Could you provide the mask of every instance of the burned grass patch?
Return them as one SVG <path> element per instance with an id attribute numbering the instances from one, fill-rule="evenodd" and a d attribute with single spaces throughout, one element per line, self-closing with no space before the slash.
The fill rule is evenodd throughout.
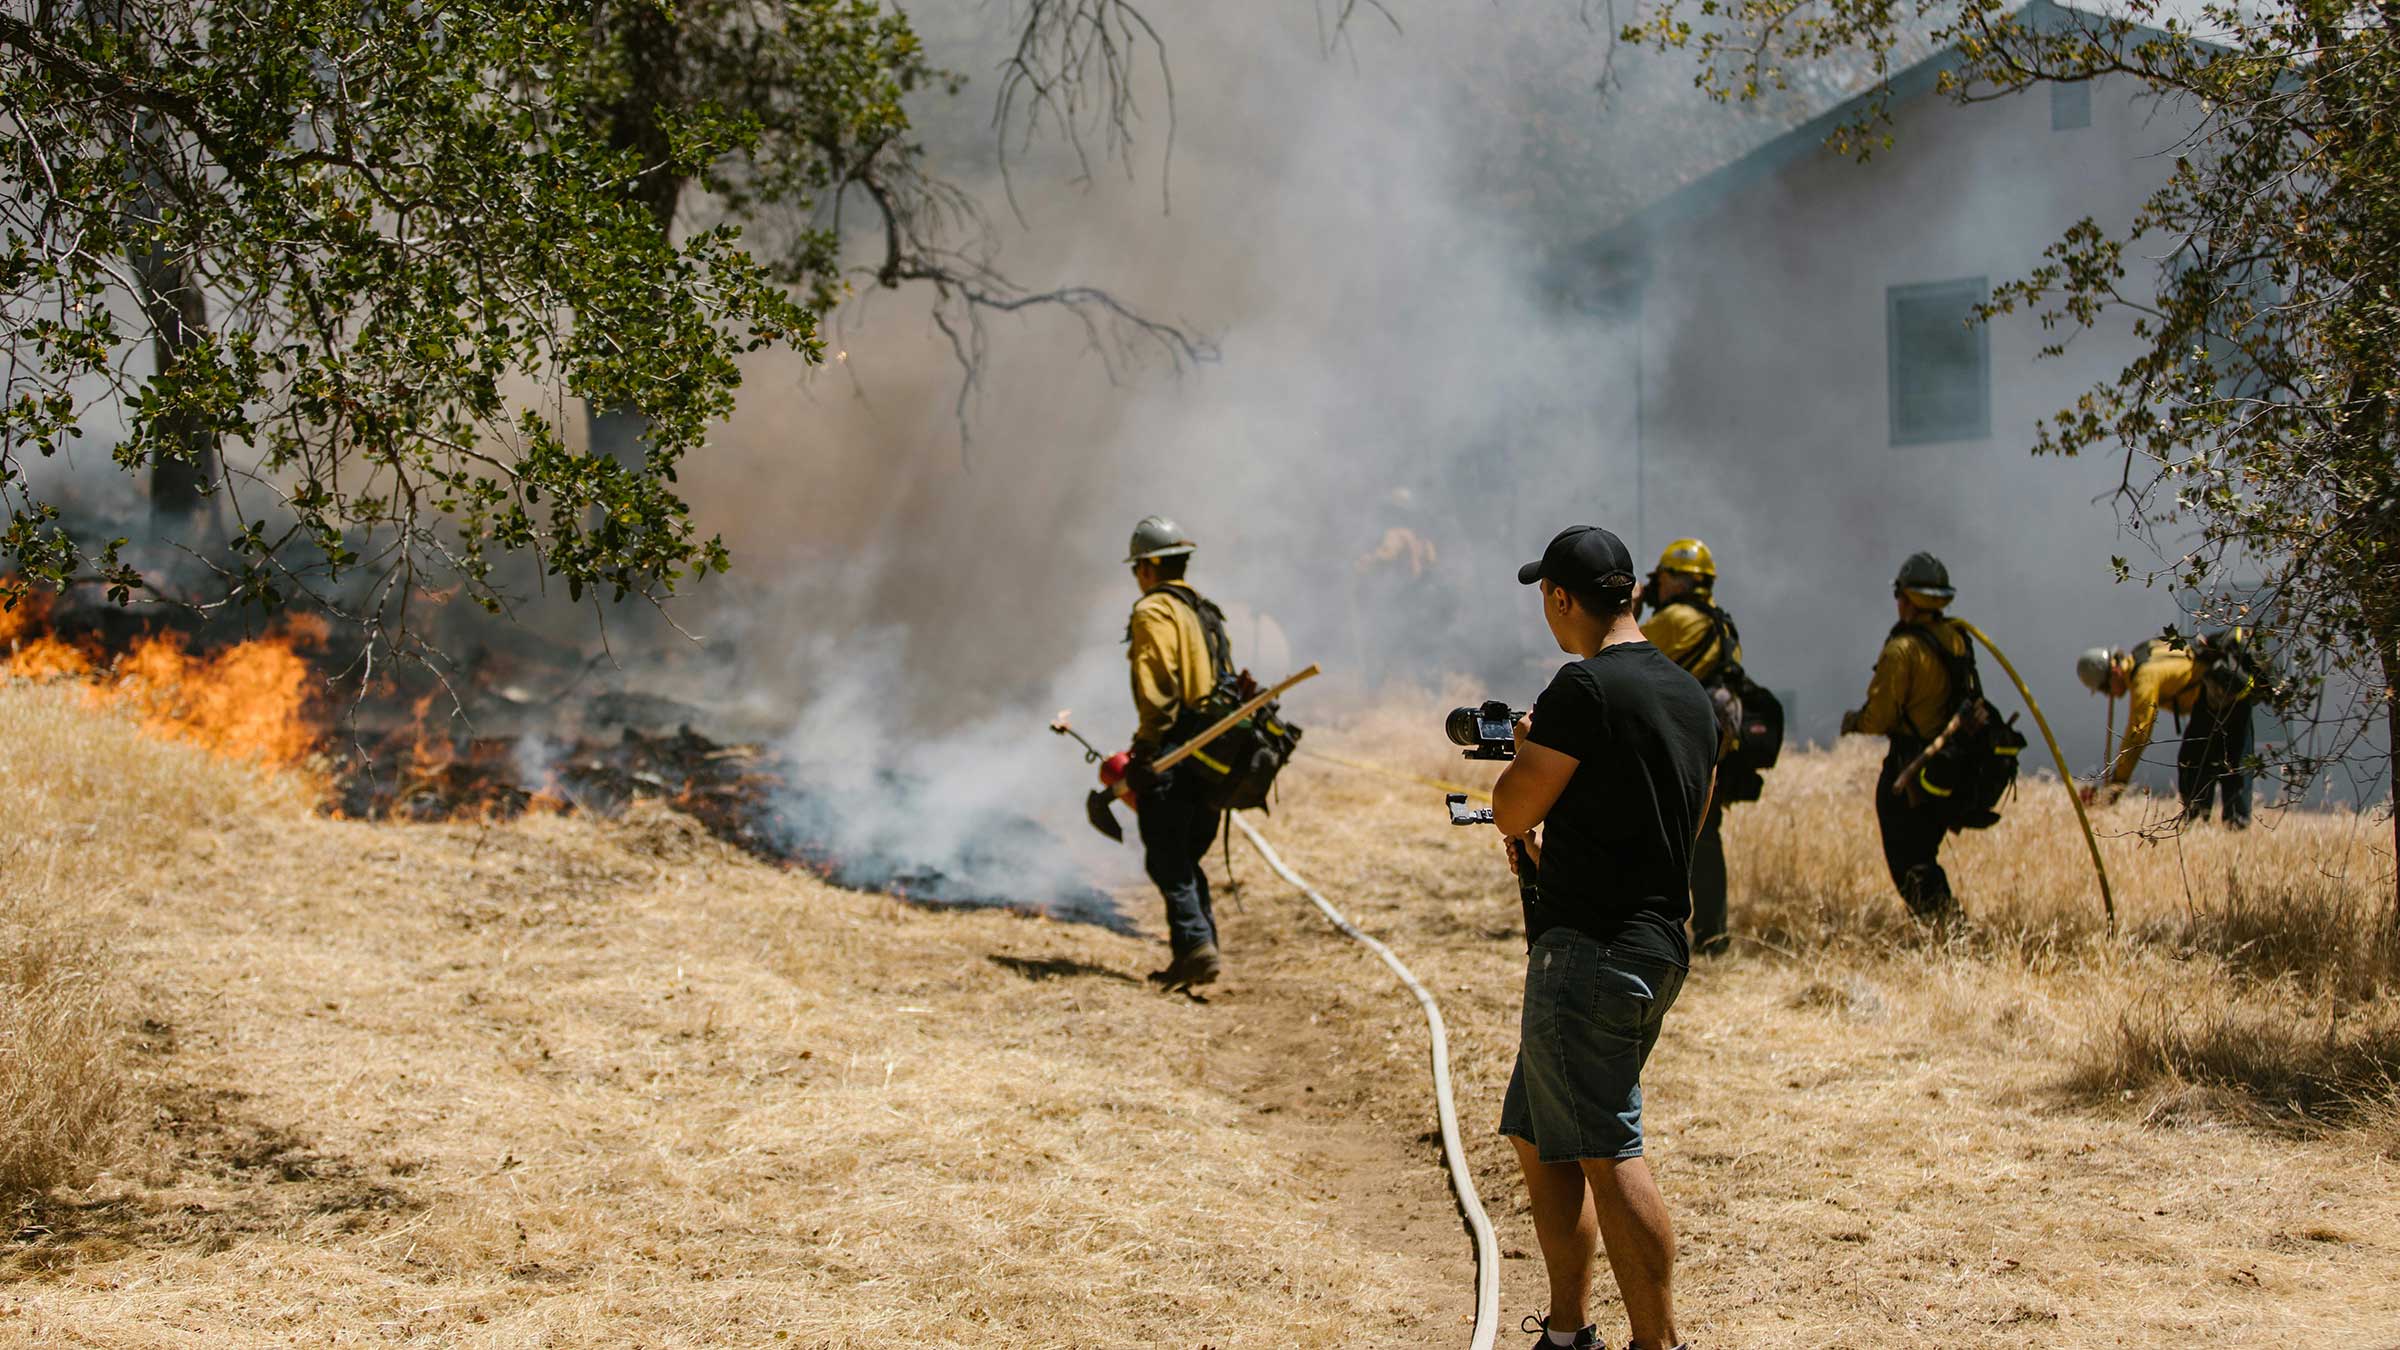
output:
<path id="1" fill-rule="evenodd" d="M 722 740 L 727 723 L 758 732 L 751 711 L 706 708 L 634 689 L 591 689 L 605 654 L 565 647 L 515 629 L 435 662 L 366 662 L 368 633 L 335 615 L 296 612 L 258 632 L 225 617 L 165 609 L 134 617 L 79 590 L 19 607 L 0 645 L 0 679 L 49 686 L 81 705 L 118 710 L 153 735 L 199 746 L 218 757 L 304 786 L 328 815 L 369 821 L 503 823 L 537 811 L 617 820 L 650 804 L 684 815 L 725 845 L 777 865 L 804 869 L 836 884 L 936 906 L 1003 907 L 1125 927 L 1109 896 L 1064 857 L 1055 834 L 1010 804 L 962 805 L 948 787 L 885 771 L 860 784 L 845 764 L 796 764 L 777 740 Z"/>

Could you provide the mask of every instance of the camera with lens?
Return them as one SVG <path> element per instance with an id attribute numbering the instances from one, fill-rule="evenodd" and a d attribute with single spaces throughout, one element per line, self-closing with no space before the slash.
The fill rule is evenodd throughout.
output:
<path id="1" fill-rule="evenodd" d="M 1507 761 L 1515 759 L 1515 725 L 1522 714 L 1502 701 L 1490 700 L 1476 706 L 1454 708 L 1446 717 L 1445 732 L 1454 744 L 1467 747 L 1462 757 L 1471 760 Z"/>

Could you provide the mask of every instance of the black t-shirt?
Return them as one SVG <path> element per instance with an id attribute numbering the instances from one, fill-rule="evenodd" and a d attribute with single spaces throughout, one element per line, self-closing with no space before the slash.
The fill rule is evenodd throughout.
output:
<path id="1" fill-rule="evenodd" d="M 1578 768 L 1545 820 L 1541 833 L 1540 907 L 1533 912 L 1529 942 L 1551 926 L 1568 926 L 1628 951 L 1684 965 L 1689 955 L 1684 926 L 1690 915 L 1690 871 L 1718 746 L 1718 727 L 1710 698 L 1698 681 L 1647 641 L 1607 646 L 1595 656 L 1565 665 L 1535 704 L 1530 740 L 1578 759 Z"/>

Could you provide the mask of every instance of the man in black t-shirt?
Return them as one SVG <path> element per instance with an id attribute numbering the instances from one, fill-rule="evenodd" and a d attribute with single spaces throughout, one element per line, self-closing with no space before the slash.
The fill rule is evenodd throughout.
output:
<path id="1" fill-rule="evenodd" d="M 1563 667 L 1518 729 L 1518 754 L 1494 788 L 1494 815 L 1515 866 L 1537 866 L 1540 898 L 1527 909 L 1529 954 L 1518 1058 L 1501 1116 L 1527 1181 L 1551 1290 L 1541 1346 L 1597 1345 L 1587 1314 L 1594 1258 L 1603 1238 L 1631 1325 L 1630 1350 L 1666 1350 L 1677 1345 L 1672 1302 L 1673 1232 L 1662 1197 L 1642 1158 L 1640 1073 L 1685 976 L 1692 856 L 1712 795 L 1718 729 L 1713 706 L 1699 682 L 1644 639 L 1632 611 L 1634 577 L 1627 547 L 1607 530 L 1579 525 L 1554 537 L 1541 560 L 1519 570 L 1520 583 L 1540 583 L 1544 616 L 1559 647 L 1580 659 Z"/>

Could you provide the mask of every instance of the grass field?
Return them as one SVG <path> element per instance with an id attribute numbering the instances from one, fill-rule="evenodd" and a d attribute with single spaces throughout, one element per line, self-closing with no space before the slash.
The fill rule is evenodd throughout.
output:
<path id="1" fill-rule="evenodd" d="M 54 1013 L 53 1051 L 12 1035 L 0 1092 L 56 1092 L 57 1109 L 12 1108 L 6 1157 L 35 1160 L 0 1266 L 0 1343 L 103 1346 L 367 1343 L 444 1345 L 1443 1346 L 1464 1343 L 1472 1264 L 1439 1172 L 1417 1008 L 1377 966 L 1239 852 L 1224 914 L 1230 974 L 1203 1002 L 1149 991 L 1156 942 L 998 913 L 927 913 L 732 856 L 673 814 L 394 828 L 317 817 L 304 784 L 259 776 L 44 688 L 0 685 L 0 777 L 13 833 L 0 861 L 8 1026 Z M 2104 817 L 2121 914 L 2113 940 L 2054 783 L 1948 855 L 1973 925 L 1939 940 L 1907 923 L 1882 876 L 1865 796 L 1872 746 L 1797 757 L 1729 825 L 1737 952 L 1696 969 L 1652 1065 L 1653 1156 L 1681 1229 L 1683 1323 L 1696 1346 L 2181 1345 L 2202 1339 L 2400 1346 L 2400 1126 L 2385 826 L 2315 813 L 2150 843 L 2138 801 Z M 1266 830 L 1297 868 L 1410 961 L 1445 1004 L 1476 1169 L 1504 1236 L 1506 1307 L 1539 1311 L 1540 1270 L 1505 1147 L 1490 1131 L 1513 1045 L 1519 941 L 1513 893 L 1486 832 L 1449 829 L 1433 789 L 1316 760 L 1296 764 Z M 1428 709 L 1396 707 L 1319 739 L 1326 750 L 1436 777 L 1463 770 L 1427 744 Z"/>

